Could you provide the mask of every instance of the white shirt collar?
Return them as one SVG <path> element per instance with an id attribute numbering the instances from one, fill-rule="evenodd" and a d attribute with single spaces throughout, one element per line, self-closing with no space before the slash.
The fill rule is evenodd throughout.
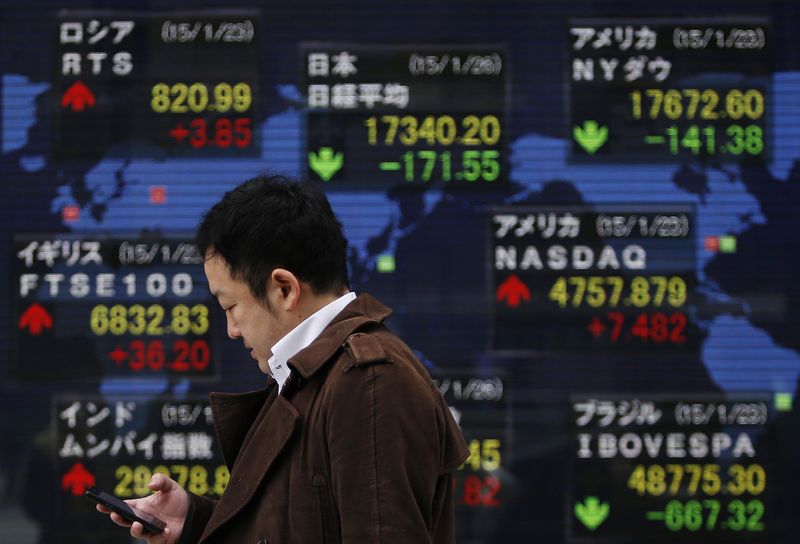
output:
<path id="1" fill-rule="evenodd" d="M 273 355 L 269 358 L 268 362 L 273 378 L 277 381 L 280 392 L 290 374 L 290 370 L 287 363 L 290 358 L 313 342 L 327 326 L 357 295 L 353 292 L 349 292 L 328 304 L 304 320 L 276 343 L 271 350 Z"/>

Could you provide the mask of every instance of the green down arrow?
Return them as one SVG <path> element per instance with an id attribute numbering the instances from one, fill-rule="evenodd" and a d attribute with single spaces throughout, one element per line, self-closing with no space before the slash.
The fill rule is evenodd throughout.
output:
<path id="1" fill-rule="evenodd" d="M 329 181 L 342 167 L 344 158 L 343 153 L 339 152 L 334 154 L 334 150 L 329 147 L 321 147 L 317 153 L 312 151 L 308 153 L 308 159 L 310 168 L 325 182 Z"/>
<path id="2" fill-rule="evenodd" d="M 576 125 L 573 130 L 573 136 L 576 142 L 589 154 L 594 154 L 607 141 L 608 135 L 608 127 L 600 127 L 596 121 L 592 120 L 588 120 L 584 122 L 582 127 Z"/>
<path id="3" fill-rule="evenodd" d="M 593 496 L 585 497 L 584 503 L 577 502 L 574 507 L 575 516 L 592 532 L 603 523 L 608 518 L 610 511 L 610 505 L 606 502 L 601 504 L 598 498 Z"/>

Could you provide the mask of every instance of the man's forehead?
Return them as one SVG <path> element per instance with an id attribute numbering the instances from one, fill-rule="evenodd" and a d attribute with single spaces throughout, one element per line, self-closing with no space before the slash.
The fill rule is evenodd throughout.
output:
<path id="1" fill-rule="evenodd" d="M 230 272 L 228 264 L 221 256 L 215 254 L 206 257 L 203 264 L 207 276 L 221 279 L 226 277 L 230 277 Z"/>
<path id="2" fill-rule="evenodd" d="M 226 289 L 221 286 L 213 285 L 209 280 L 209 290 L 211 291 L 211 295 L 219 302 L 222 303 L 223 300 L 230 300 L 232 296 L 230 290 Z"/>
<path id="3" fill-rule="evenodd" d="M 222 283 L 224 283 L 228 274 L 226 264 L 217 257 L 210 257 L 204 263 L 204 271 L 208 281 L 208 287 L 214 297 L 218 298 L 224 294 L 224 289 Z"/>

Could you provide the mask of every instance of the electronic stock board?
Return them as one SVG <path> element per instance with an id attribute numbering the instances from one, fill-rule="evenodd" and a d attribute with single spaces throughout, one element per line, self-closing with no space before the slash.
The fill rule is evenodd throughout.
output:
<path id="1" fill-rule="evenodd" d="M 457 542 L 521 542 L 791 542 L 799 447 L 794 402 L 800 365 L 796 317 L 797 213 L 800 202 L 800 71 L 792 37 L 800 27 L 800 10 L 785 3 L 710 2 L 679 10 L 668 2 L 588 4 L 415 2 L 380 5 L 238 2 L 205 9 L 181 1 L 168 6 L 60 4 L 43 0 L 2 8 L 2 215 L 5 303 L 0 311 L 1 435 L 13 445 L 0 458 L 0 539 L 18 542 L 125 541 L 125 533 L 102 521 L 80 495 L 95 484 L 125 499 L 144 496 L 152 473 L 166 473 L 192 492 L 218 499 L 231 477 L 217 446 L 207 392 L 254 390 L 265 381 L 246 354 L 224 336 L 225 318 L 210 293 L 192 237 L 200 216 L 226 191 L 263 170 L 310 180 L 325 189 L 350 241 L 348 260 L 353 290 L 372 293 L 395 310 L 388 323 L 419 354 L 462 429 L 471 455 L 455 474 Z M 33 504 L 36 495 L 53 497 L 49 505 Z"/>

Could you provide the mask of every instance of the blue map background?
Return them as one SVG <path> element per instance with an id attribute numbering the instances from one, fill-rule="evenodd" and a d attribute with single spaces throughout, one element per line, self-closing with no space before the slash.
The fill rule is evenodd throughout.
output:
<path id="1" fill-rule="evenodd" d="M 740 316 L 723 311 L 702 323 L 707 334 L 701 357 L 714 383 L 724 392 L 768 391 L 793 394 L 800 369 L 800 356 L 792 346 L 780 346 L 767 332 L 748 320 L 748 302 L 724 291 L 715 277 L 706 273 L 706 266 L 719 256 L 704 247 L 706 236 L 741 235 L 756 225 L 769 224 L 757 196 L 749 192 L 737 165 L 710 167 L 570 165 L 567 161 L 570 141 L 532 133 L 511 142 L 511 179 L 518 183 L 514 193 L 498 205 L 518 202 L 542 190 L 549 181 L 567 180 L 587 203 L 598 205 L 624 203 L 691 203 L 696 206 L 697 274 L 701 291 L 713 302 L 741 305 Z M 76 232 L 138 231 L 145 229 L 192 233 L 201 215 L 228 189 L 259 172 L 269 171 L 295 177 L 302 176 L 304 145 L 302 134 L 303 98 L 297 88 L 286 84 L 277 91 L 289 104 L 286 110 L 271 116 L 260 126 L 262 147 L 260 159 L 226 162 L 223 169 L 216 160 L 180 159 L 153 160 L 135 159 L 104 159 L 86 173 L 80 195 L 67 183 L 55 187 L 49 209 L 55 221 L 61 221 L 61 209 L 68 204 L 80 206 L 80 219 L 62 225 Z M 385 192 L 330 192 L 331 203 L 342 223 L 353 252 L 351 262 L 353 278 L 365 279 L 376 272 L 378 255 L 394 255 L 399 242 L 435 211 L 443 196 L 441 191 L 425 191 L 423 209 L 410 221 L 404 221 L 400 202 Z M 19 167 L 24 173 L 42 170 L 44 157 L 26 154 L 28 129 L 36 122 L 35 100 L 50 87 L 45 83 L 33 83 L 22 75 L 3 75 L 3 153 L 20 152 Z M 800 73 L 774 74 L 773 137 L 775 141 L 800 141 L 800 109 L 793 99 L 800 84 Z M 799 150 L 778 145 L 771 163 L 772 183 L 785 184 L 800 158 Z M 165 186 L 168 197 L 166 203 L 155 207 L 149 201 L 149 187 Z M 630 189 L 622 193 L 612 188 L 621 183 Z M 383 240 L 377 249 L 370 244 L 379 238 Z"/>

